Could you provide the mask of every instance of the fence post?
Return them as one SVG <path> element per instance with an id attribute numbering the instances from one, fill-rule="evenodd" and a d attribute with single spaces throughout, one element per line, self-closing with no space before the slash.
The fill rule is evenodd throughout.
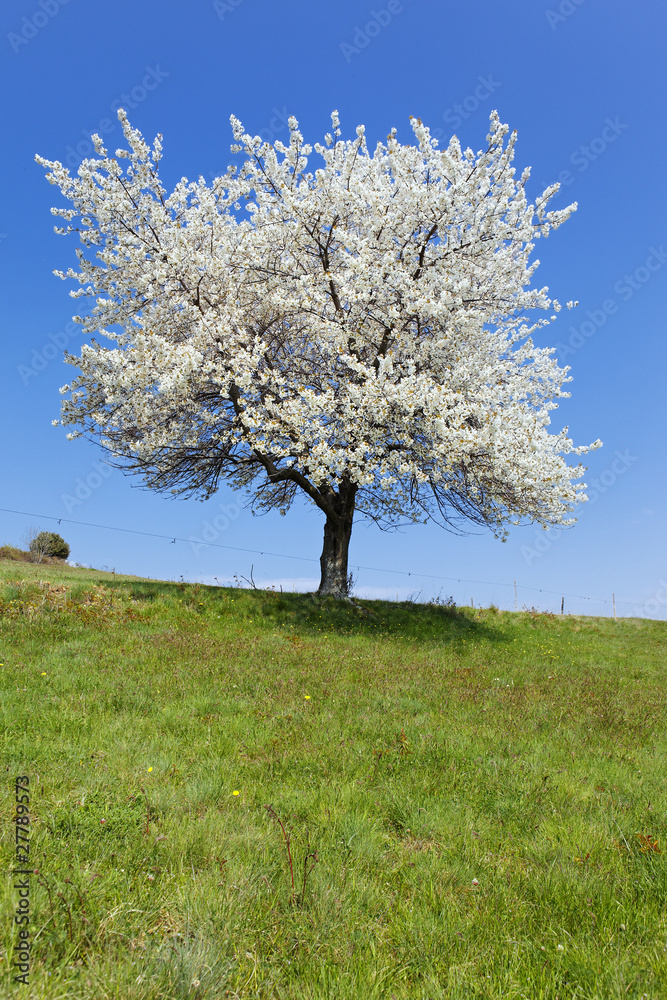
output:
<path id="1" fill-rule="evenodd" d="M 561 608 L 561 615 L 563 615 L 564 611 L 564 596 L 562 597 Z"/>

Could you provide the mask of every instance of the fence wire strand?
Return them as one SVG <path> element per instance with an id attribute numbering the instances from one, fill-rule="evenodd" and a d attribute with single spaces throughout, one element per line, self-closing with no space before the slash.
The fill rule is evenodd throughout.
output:
<path id="1" fill-rule="evenodd" d="M 181 542 L 188 543 L 192 540 L 176 536 L 76 520 L 58 516 L 38 514 L 6 508 L 0 508 L 1 512 L 11 513 L 48 520 L 73 524 L 167 540 L 172 543 Z M 417 571 L 410 571 L 366 566 L 354 563 L 350 567 L 371 572 L 389 573 L 411 577 L 452 582 L 513 588 L 514 584 L 505 583 L 497 581 L 488 581 L 421 573 Z M 206 542 L 205 545 L 222 548 L 227 550 L 313 563 L 319 563 L 319 559 L 234 546 L 213 542 Z M 608 599 L 566 593 L 549 589 L 532 587 L 519 584 L 519 589 L 581 600 L 593 601 L 607 605 L 613 603 Z M 615 603 L 619 605 L 641 607 L 643 602 L 616 599 Z"/>

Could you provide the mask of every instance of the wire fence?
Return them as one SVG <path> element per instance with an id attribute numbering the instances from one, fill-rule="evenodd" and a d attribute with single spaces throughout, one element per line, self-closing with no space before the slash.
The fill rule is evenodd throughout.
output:
<path id="1" fill-rule="evenodd" d="M 518 590 L 550 595 L 561 598 L 561 613 L 563 612 L 565 599 L 588 601 L 604 605 L 616 616 L 616 607 L 632 607 L 636 610 L 649 602 L 616 599 L 614 594 L 607 598 L 603 598 L 517 584 L 515 579 L 510 583 L 431 574 L 383 567 L 373 567 L 351 562 L 349 568 L 353 569 L 412 578 L 463 584 L 484 585 L 513 589 L 515 598 L 515 610 L 518 610 Z M 0 512 L 10 513 L 47 520 L 66 523 L 166 540 L 173 544 L 180 542 L 191 543 L 191 539 L 187 539 L 177 536 L 77 520 L 60 516 L 39 514 L 0 507 Z M 209 546 L 233 551 L 318 564 L 319 559 L 269 551 L 228 545 L 213 541 L 204 543 Z"/>

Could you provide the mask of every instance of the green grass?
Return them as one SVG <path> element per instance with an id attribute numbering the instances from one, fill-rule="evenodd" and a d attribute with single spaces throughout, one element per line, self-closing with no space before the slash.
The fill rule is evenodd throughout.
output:
<path id="1" fill-rule="evenodd" d="M 365 1000 L 497 1000 L 634 1000 L 667 998 L 667 625 L 661 622 L 574 617 L 363 601 L 354 606 L 300 595 L 146 581 L 86 570 L 0 561 L 0 695 L 3 715 L 2 852 L 5 875 L 1 906 L 0 995 L 51 1000 L 254 998 Z M 31 927 L 33 936 L 30 987 L 11 983 L 17 892 L 12 889 L 14 776 L 30 775 L 32 832 Z"/>

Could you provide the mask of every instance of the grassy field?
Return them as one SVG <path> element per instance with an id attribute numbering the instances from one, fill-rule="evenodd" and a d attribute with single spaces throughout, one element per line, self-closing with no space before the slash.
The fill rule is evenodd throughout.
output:
<path id="1" fill-rule="evenodd" d="M 571 1000 L 664 1000 L 667 995 L 667 624 L 635 619 L 618 620 L 363 601 L 357 607 L 310 596 L 146 581 L 82 569 L 0 561 L 0 691 L 3 714 L 1 996 L 49 1000 L 254 998 L 364 1000 Z M 30 776 L 32 959 L 28 986 L 12 983 L 18 897 L 10 870 L 14 863 L 14 778 Z"/>

